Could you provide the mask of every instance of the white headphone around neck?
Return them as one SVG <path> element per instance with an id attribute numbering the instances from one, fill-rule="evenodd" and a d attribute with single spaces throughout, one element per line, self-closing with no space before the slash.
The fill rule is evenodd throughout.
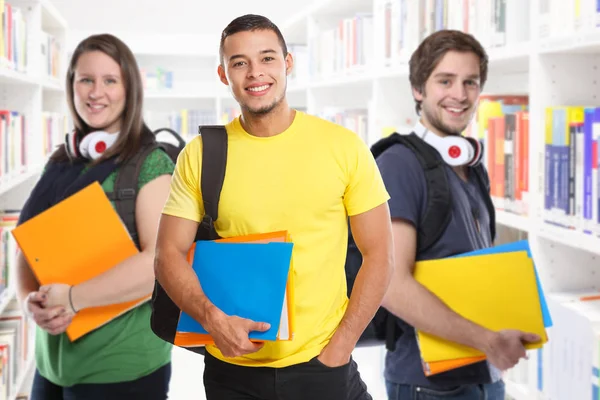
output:
<path id="1" fill-rule="evenodd" d="M 72 158 L 84 158 L 89 160 L 93 160 L 97 159 L 108 149 L 115 143 L 118 137 L 118 133 L 111 134 L 104 131 L 94 131 L 89 133 L 82 137 L 76 129 L 71 132 L 66 134 L 65 139 L 65 146 L 68 153 Z"/>
<path id="2" fill-rule="evenodd" d="M 436 149 L 443 159 L 447 164 L 454 167 L 461 166 L 475 166 L 481 161 L 483 154 L 483 147 L 480 141 L 473 138 L 460 136 L 451 136 L 441 137 L 430 131 L 418 121 L 413 132 L 427 143 Z"/>

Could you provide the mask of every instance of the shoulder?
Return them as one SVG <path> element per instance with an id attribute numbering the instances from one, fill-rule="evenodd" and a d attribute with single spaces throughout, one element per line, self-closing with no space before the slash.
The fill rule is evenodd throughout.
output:
<path id="1" fill-rule="evenodd" d="M 159 148 L 154 148 L 144 160 L 140 168 L 138 180 L 138 190 L 142 188 L 144 185 L 162 175 L 172 175 L 175 165 L 174 161 L 171 158 L 165 151 Z"/>
<path id="2" fill-rule="evenodd" d="M 392 171 L 396 173 L 410 174 L 424 178 L 425 177 L 423 169 L 417 157 L 412 150 L 400 143 L 395 143 L 382 152 L 376 159 L 376 163 L 382 171 L 386 169 L 386 172 Z"/>
<path id="3" fill-rule="evenodd" d="M 304 128 L 323 139 L 335 141 L 339 144 L 342 143 L 347 143 L 355 145 L 363 143 L 363 142 L 359 135 L 351 130 L 339 124 L 323 118 L 313 115 L 307 114 L 300 111 L 296 111 Z"/>

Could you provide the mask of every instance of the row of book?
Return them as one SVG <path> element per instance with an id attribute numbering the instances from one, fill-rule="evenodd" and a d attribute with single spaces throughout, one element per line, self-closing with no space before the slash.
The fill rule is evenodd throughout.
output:
<path id="1" fill-rule="evenodd" d="M 382 34 L 384 38 L 384 57 L 389 60 L 402 59 L 406 60 L 424 38 L 432 33 L 442 29 L 456 29 L 473 34 L 486 48 L 512 45 L 529 40 L 529 16 L 530 0 L 457 0 L 453 1 L 443 0 L 383 0 L 377 3 L 377 8 L 383 15 Z"/>
<path id="2" fill-rule="evenodd" d="M 29 119 L 20 112 L 8 110 L 0 110 L 0 188 L 4 181 L 27 170 L 28 166 L 34 163 L 38 163 L 55 150 L 57 146 L 64 142 L 64 136 L 68 128 L 68 120 L 64 114 L 53 112 L 42 112 L 41 133 L 33 133 L 29 131 Z"/>
<path id="3" fill-rule="evenodd" d="M 28 63 L 27 50 L 27 43 L 28 37 L 27 24 L 23 9 L 14 5 L 10 2 L 0 2 L 0 13 L 2 13 L 2 25 L 0 31 L 0 67 L 8 68 L 22 72 L 26 72 Z"/>
<path id="4" fill-rule="evenodd" d="M 373 36 L 374 32 L 373 23 L 373 14 L 356 14 L 354 17 L 341 19 L 334 28 L 324 29 L 308 39 L 309 70 L 311 77 L 320 78 L 327 78 L 338 72 L 360 66 L 365 66 L 373 60 Z"/>
<path id="5" fill-rule="evenodd" d="M 27 138 L 27 126 L 28 120 L 25 115 L 17 111 L 5 110 L 0 110 L 0 182 L 2 182 L 3 177 L 21 173 L 25 168 L 30 159 L 29 154 L 29 148 L 30 144 Z"/>
<path id="6" fill-rule="evenodd" d="M 598 168 L 600 161 L 598 150 L 600 138 L 600 107 L 558 106 L 546 108 L 545 118 L 544 165 L 544 219 L 548 223 L 594 235 L 600 234 L 600 201 Z"/>
<path id="7" fill-rule="evenodd" d="M 145 121 L 154 130 L 162 128 L 168 128 L 173 130 L 182 136 L 186 141 L 198 135 L 198 126 L 203 125 L 215 125 L 217 121 L 217 116 L 214 109 L 183 109 L 175 111 L 161 113 L 153 110 L 151 111 L 147 109 L 144 114 Z"/>
<path id="8" fill-rule="evenodd" d="M 467 128 L 465 134 L 476 138 L 484 144 L 484 154 L 483 161 L 490 179 L 491 196 L 497 209 L 522 215 L 528 215 L 529 194 L 529 98 L 525 95 L 504 95 L 498 96 L 485 94 L 481 96 L 478 110 L 472 122 Z"/>
<path id="9" fill-rule="evenodd" d="M 600 3 L 596 0 L 578 0 L 574 1 L 554 0 L 540 0 L 537 2 L 538 8 L 537 12 L 539 20 L 539 26 L 538 31 L 540 38 L 559 37 L 563 37 L 580 33 L 587 33 L 597 31 L 600 26 Z"/>
<path id="10" fill-rule="evenodd" d="M 5 68 L 18 71 L 24 73 L 28 73 L 32 62 L 32 58 L 29 53 L 28 43 L 32 37 L 39 37 L 40 45 L 34 47 L 41 57 L 39 65 L 39 73 L 36 71 L 33 75 L 41 74 L 42 77 L 61 78 L 61 44 L 55 35 L 44 31 L 40 31 L 33 34 L 29 31 L 32 27 L 26 16 L 26 12 L 23 7 L 15 5 L 12 2 L 0 1 L 0 11 L 2 23 L 0 28 L 0 68 Z"/>

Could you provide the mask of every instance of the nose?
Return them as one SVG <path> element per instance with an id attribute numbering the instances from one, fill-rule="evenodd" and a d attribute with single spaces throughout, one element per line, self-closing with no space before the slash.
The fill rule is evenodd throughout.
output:
<path id="1" fill-rule="evenodd" d="M 104 88 L 101 82 L 96 81 L 93 85 L 89 94 L 90 98 L 95 99 L 102 97 L 104 89 Z"/>
<path id="2" fill-rule="evenodd" d="M 461 83 L 457 83 L 453 85 L 451 94 L 453 98 L 454 98 L 459 101 L 465 101 L 467 98 L 467 91 L 465 85 Z"/>
<path id="3" fill-rule="evenodd" d="M 264 72 L 261 65 L 255 63 L 251 63 L 247 71 L 248 71 L 248 78 L 258 78 L 264 76 Z"/>

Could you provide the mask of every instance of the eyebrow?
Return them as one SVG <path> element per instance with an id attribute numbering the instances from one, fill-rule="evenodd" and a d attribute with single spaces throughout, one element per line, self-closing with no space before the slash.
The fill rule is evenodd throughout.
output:
<path id="1" fill-rule="evenodd" d="M 267 49 L 259 51 L 259 54 L 272 54 L 277 52 L 273 49 Z M 244 58 L 248 57 L 242 54 L 236 54 L 232 56 L 231 56 L 229 60 L 230 61 L 240 58 Z"/>
<path id="2" fill-rule="evenodd" d="M 442 72 L 441 72 L 434 75 L 435 78 L 454 78 L 458 75 L 452 73 Z M 480 75 L 478 74 L 474 74 L 467 76 L 467 79 L 480 79 Z"/>
<path id="3" fill-rule="evenodd" d="M 110 74 L 106 74 L 101 77 L 106 78 L 121 79 L 121 77 L 117 75 Z M 90 73 L 85 72 L 83 73 L 76 73 L 77 76 L 82 77 L 89 77 L 95 75 Z"/>

